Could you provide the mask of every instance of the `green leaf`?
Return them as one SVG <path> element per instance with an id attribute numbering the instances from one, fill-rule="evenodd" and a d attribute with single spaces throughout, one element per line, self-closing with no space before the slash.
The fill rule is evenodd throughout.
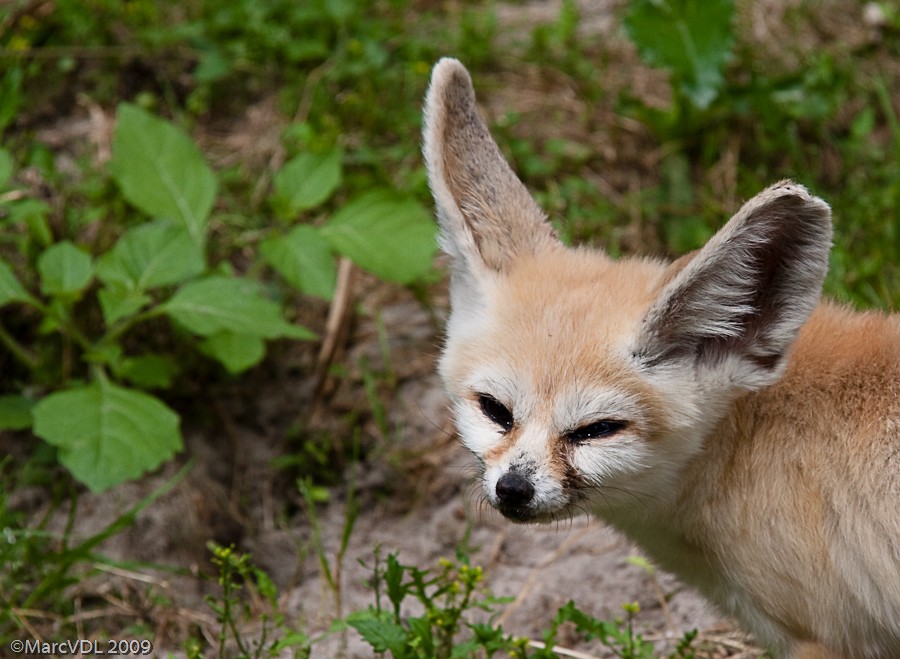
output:
<path id="1" fill-rule="evenodd" d="M 388 554 L 387 563 L 387 567 L 385 573 L 385 581 L 387 588 L 387 594 L 390 601 L 394 607 L 395 611 L 399 611 L 402 602 L 409 592 L 409 586 L 403 584 L 403 577 L 406 569 L 399 562 L 395 554 Z"/>
<path id="2" fill-rule="evenodd" d="M 649 560 L 642 556 L 633 554 L 626 557 L 626 562 L 645 571 L 649 575 L 653 575 L 656 570 L 654 565 Z"/>
<path id="3" fill-rule="evenodd" d="M 407 656 L 407 635 L 405 630 L 393 620 L 392 616 L 387 611 L 375 612 L 370 609 L 351 613 L 347 618 L 348 624 L 357 630 L 360 634 L 369 644 L 376 653 L 389 651 L 396 657 Z"/>
<path id="4" fill-rule="evenodd" d="M 24 223 L 32 237 L 43 247 L 48 247 L 54 240 L 47 219 L 51 209 L 47 203 L 36 199 L 27 198 L 12 203 L 7 206 L 8 216 L 7 221 L 12 224 Z"/>
<path id="5" fill-rule="evenodd" d="M 183 130 L 131 104 L 121 103 L 117 110 L 117 122 L 112 145 L 113 157 L 110 165 L 112 173 L 127 200 L 142 211 L 154 217 L 172 220 L 186 228 L 196 244 L 203 244 L 206 225 L 217 191 L 217 180 L 196 146 Z"/>
<path id="6" fill-rule="evenodd" d="M 436 247 L 435 236 L 435 226 L 428 211 L 420 204 L 411 198 L 399 196 L 389 191 L 375 191 L 366 194 L 347 204 L 320 230 L 321 234 L 335 249 L 358 265 L 387 280 L 407 284 L 422 276 L 431 268 Z"/>
<path id="7" fill-rule="evenodd" d="M 193 240 L 186 229 L 164 220 L 157 220 L 132 228 L 122 235 L 113 248 L 98 259 L 97 268 L 98 277 L 106 283 L 142 290 L 179 283 L 204 272 L 206 265 L 202 248 Z"/>
<path id="8" fill-rule="evenodd" d="M 420 652 L 420 656 L 431 657 L 436 656 L 432 620 L 427 616 L 420 617 L 406 617 L 406 623 L 411 633 L 410 635 L 415 639 L 416 647 Z M 464 647 L 455 641 L 451 656 L 458 656 L 468 659 L 477 655 L 478 645 L 470 642 L 470 647 Z"/>
<path id="9" fill-rule="evenodd" d="M 201 349 L 207 354 L 221 363 L 231 374 L 236 374 L 246 370 L 259 363 L 265 355 L 265 343 L 259 336 L 223 331 L 210 336 L 203 342 Z"/>
<path id="10" fill-rule="evenodd" d="M 90 256 L 69 241 L 62 241 L 51 246 L 42 253 L 37 262 L 37 267 L 41 280 L 41 289 L 45 294 L 60 296 L 72 296 L 81 292 L 88 284 L 93 276 L 93 267 Z"/>
<path id="11" fill-rule="evenodd" d="M 220 80 L 228 75 L 232 72 L 232 64 L 222 53 L 219 49 L 214 47 L 200 52 L 198 64 L 191 74 L 196 82 L 203 84 L 211 83 Z"/>
<path id="12" fill-rule="evenodd" d="M 8 150 L 0 148 L 0 189 L 3 189 L 9 181 L 12 176 L 14 169 L 14 162 L 12 157 Z"/>
<path id="13" fill-rule="evenodd" d="M 59 449 L 59 460 L 79 480 L 96 493 L 154 469 L 182 448 L 178 416 L 158 399 L 145 393 L 120 387 L 104 380 L 48 395 L 33 407 L 34 433 Z"/>
<path id="14" fill-rule="evenodd" d="M 723 83 L 722 70 L 731 57 L 734 38 L 732 22 L 734 14 L 734 0 L 633 0 L 629 5 L 625 20 L 625 26 L 629 36 L 638 48 L 641 57 L 647 64 L 668 69 L 673 75 L 681 93 L 691 100 L 692 104 L 699 109 L 706 109 L 715 98 Z"/>
<path id="15" fill-rule="evenodd" d="M 149 353 L 142 355 L 124 358 L 116 367 L 116 374 L 133 384 L 142 388 L 167 389 L 171 387 L 174 378 L 178 371 L 178 367 L 173 358 L 167 355 L 162 355 Z"/>
<path id="16" fill-rule="evenodd" d="M 96 364 L 104 364 L 113 367 L 117 367 L 123 355 L 123 351 L 120 345 L 116 343 L 100 342 L 84 353 L 83 359 L 89 363 Z"/>
<path id="17" fill-rule="evenodd" d="M 21 91 L 23 75 L 21 66 L 17 64 L 8 67 L 6 72 L 0 80 L 0 135 L 18 114 L 22 100 L 22 95 Z"/>
<path id="18" fill-rule="evenodd" d="M 0 430 L 23 430 L 31 427 L 33 421 L 31 411 L 34 405 L 34 401 L 23 396 L 17 395 L 5 395 L 0 397 Z"/>
<path id="19" fill-rule="evenodd" d="M 106 325 L 110 326 L 118 320 L 134 314 L 151 301 L 150 296 L 140 291 L 118 285 L 110 285 L 99 289 L 98 298 Z"/>
<path id="20" fill-rule="evenodd" d="M 18 280 L 13 272 L 11 267 L 0 257 L 0 308 L 9 302 L 20 301 L 32 301 L 33 299 Z"/>
<path id="21" fill-rule="evenodd" d="M 182 286 L 162 307 L 171 318 L 190 331 L 206 337 L 225 331 L 269 339 L 279 337 L 306 339 L 313 338 L 313 334 L 303 328 L 289 324 L 285 321 L 277 304 L 262 296 L 258 284 L 249 280 L 235 277 L 213 276 L 201 280 L 190 282 Z"/>
<path id="22" fill-rule="evenodd" d="M 274 178 L 274 184 L 277 195 L 286 202 L 293 213 L 314 208 L 326 201 L 340 184 L 342 152 L 340 148 L 335 148 L 325 154 L 302 153 L 286 163 L 277 173 Z"/>
<path id="23" fill-rule="evenodd" d="M 554 623 L 570 622 L 574 623 L 579 633 L 586 635 L 588 639 L 597 638 L 602 642 L 606 643 L 610 636 L 616 637 L 617 630 L 616 625 L 608 621 L 596 619 L 577 608 L 573 601 L 569 600 L 565 605 L 558 610 L 554 619 Z"/>
<path id="24" fill-rule="evenodd" d="M 287 235 L 267 239 L 260 246 L 260 252 L 266 262 L 282 275 L 288 282 L 304 293 L 330 300 L 334 291 L 336 276 L 335 262 L 329 243 L 321 237 L 316 228 L 306 225 L 295 226 Z"/>

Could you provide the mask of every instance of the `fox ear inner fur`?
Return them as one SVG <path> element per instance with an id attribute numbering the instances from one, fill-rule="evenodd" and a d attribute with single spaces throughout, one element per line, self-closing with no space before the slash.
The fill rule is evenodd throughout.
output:
<path id="1" fill-rule="evenodd" d="M 436 202 L 443 249 L 454 259 L 454 272 L 463 268 L 476 277 L 506 271 L 516 258 L 558 245 L 555 235 L 543 212 L 509 166 L 479 115 L 470 76 L 460 61 L 444 57 L 434 68 L 425 104 L 424 153 L 431 189 Z"/>
<path id="2" fill-rule="evenodd" d="M 688 356 L 706 365 L 719 366 L 723 360 L 734 356 L 743 361 L 742 366 L 737 372 L 744 381 L 735 383 L 751 389 L 773 383 L 781 374 L 787 351 L 819 301 L 823 282 L 827 272 L 832 233 L 830 208 L 822 200 L 809 194 L 803 186 L 784 181 L 768 188 L 746 203 L 738 212 L 667 284 L 645 318 L 635 353 L 645 364 L 652 365 L 673 357 Z"/>

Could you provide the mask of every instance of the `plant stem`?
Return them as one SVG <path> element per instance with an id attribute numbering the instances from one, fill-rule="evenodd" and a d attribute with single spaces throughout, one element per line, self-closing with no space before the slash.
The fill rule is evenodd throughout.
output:
<path id="1" fill-rule="evenodd" d="M 97 342 L 97 346 L 115 342 L 122 335 L 136 325 L 140 323 L 162 315 L 165 311 L 161 306 L 157 306 L 116 323 Z"/>
<path id="2" fill-rule="evenodd" d="M 39 362 L 36 356 L 23 346 L 10 334 L 6 330 L 1 324 L 0 327 L 0 341 L 10 352 L 16 359 L 31 371 L 37 370 L 39 366 Z"/>

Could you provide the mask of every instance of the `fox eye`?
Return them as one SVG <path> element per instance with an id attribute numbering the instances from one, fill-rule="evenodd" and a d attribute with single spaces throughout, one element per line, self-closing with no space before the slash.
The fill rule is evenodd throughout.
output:
<path id="1" fill-rule="evenodd" d="M 514 421 L 512 413 L 508 408 L 491 396 L 486 394 L 478 394 L 478 402 L 481 410 L 486 417 L 501 427 L 506 432 L 512 428 Z"/>
<path id="2" fill-rule="evenodd" d="M 622 430 L 627 426 L 627 422 L 612 420 L 601 420 L 580 427 L 565 434 L 569 442 L 578 443 L 594 439 L 608 437 Z"/>

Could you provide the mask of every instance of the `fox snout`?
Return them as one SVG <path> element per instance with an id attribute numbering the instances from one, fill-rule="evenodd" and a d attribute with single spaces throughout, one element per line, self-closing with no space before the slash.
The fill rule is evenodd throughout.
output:
<path id="1" fill-rule="evenodd" d="M 494 488 L 498 509 L 504 516 L 517 521 L 525 521 L 532 516 L 529 507 L 535 497 L 535 488 L 527 476 L 516 470 L 510 469 L 499 478 Z"/>

